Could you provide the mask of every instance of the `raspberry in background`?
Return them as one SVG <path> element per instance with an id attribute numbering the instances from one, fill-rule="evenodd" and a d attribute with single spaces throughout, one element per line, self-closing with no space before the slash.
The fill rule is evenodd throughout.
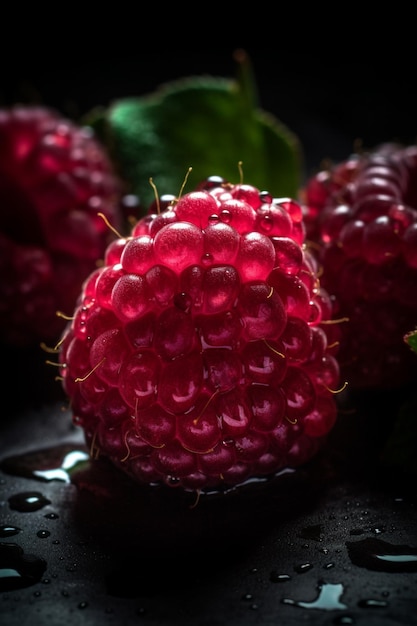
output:
<path id="1" fill-rule="evenodd" d="M 242 484 L 249 479 L 270 477 L 286 469 L 299 467 L 317 454 L 337 420 L 336 396 L 341 388 L 336 344 L 333 340 L 333 302 L 319 282 L 316 261 L 304 244 L 305 234 L 301 204 L 290 198 L 275 198 L 249 184 L 234 184 L 214 175 L 186 195 L 156 197 L 147 214 L 134 224 L 130 236 L 117 238 L 107 248 L 104 265 L 93 272 L 84 284 L 74 314 L 62 336 L 58 352 L 63 387 L 69 399 L 74 423 L 82 428 L 93 458 L 104 457 L 141 484 L 179 487 L 191 491 L 223 490 Z"/>
<path id="2" fill-rule="evenodd" d="M 56 313 L 72 314 L 83 281 L 98 264 L 111 238 L 108 227 L 98 213 L 103 214 L 116 227 L 121 227 L 121 184 L 106 153 L 89 128 L 79 126 L 56 111 L 43 106 L 31 105 L 17 105 L 0 109 L 0 335 L 1 341 L 10 346 L 31 347 L 43 342 L 55 344 L 63 330 L 66 321 Z"/>
<path id="3" fill-rule="evenodd" d="M 343 377 L 348 381 L 351 389 L 394 389 L 411 382 L 417 376 L 417 360 L 404 341 L 404 336 L 417 326 L 417 146 L 385 143 L 367 151 L 359 151 L 340 163 L 330 164 L 313 175 L 307 182 L 303 191 L 304 215 L 308 240 L 312 242 L 321 270 L 320 279 L 323 286 L 338 302 L 337 316 L 346 316 L 349 322 L 341 327 L 339 361 Z"/>

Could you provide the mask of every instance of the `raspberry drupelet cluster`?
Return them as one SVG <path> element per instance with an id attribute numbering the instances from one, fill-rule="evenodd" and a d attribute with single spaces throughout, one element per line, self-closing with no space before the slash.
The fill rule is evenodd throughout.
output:
<path id="1" fill-rule="evenodd" d="M 64 329 L 65 321 L 55 312 L 73 310 L 83 281 L 95 268 L 111 239 L 111 233 L 97 213 L 101 212 L 118 228 L 121 224 L 121 210 L 119 205 L 122 192 L 121 184 L 105 151 L 89 129 L 79 126 L 59 113 L 43 106 L 27 105 L 17 105 L 0 110 L 0 200 L 1 216 L 0 239 L 0 339 L 13 346 L 26 347 L 45 342 L 56 342 Z"/>
<path id="2" fill-rule="evenodd" d="M 220 490 L 241 484 L 250 478 L 271 476 L 287 468 L 295 468 L 311 459 L 319 450 L 337 419 L 336 393 L 340 390 L 340 377 L 334 333 L 333 301 L 319 283 L 317 262 L 306 246 L 302 206 L 291 198 L 275 198 L 247 183 L 232 184 L 215 175 L 201 182 L 194 190 L 183 195 L 157 197 L 146 215 L 133 226 L 129 237 L 117 237 L 107 248 L 103 266 L 95 270 L 84 283 L 77 306 L 58 347 L 62 384 L 70 400 L 74 423 L 83 429 L 92 457 L 104 456 L 141 484 L 177 486 L 190 491 Z"/>
<path id="3" fill-rule="evenodd" d="M 322 267 L 321 283 L 338 303 L 337 315 L 349 317 L 349 323 L 343 327 L 338 356 L 342 374 L 349 382 L 351 388 L 397 388 L 412 380 L 417 375 L 417 362 L 402 337 L 417 325 L 417 146 L 389 143 L 378 146 L 372 150 L 354 154 L 345 160 L 320 170 L 309 179 L 305 188 L 304 206 L 307 238 L 316 244 L 314 248 L 319 263 Z"/>

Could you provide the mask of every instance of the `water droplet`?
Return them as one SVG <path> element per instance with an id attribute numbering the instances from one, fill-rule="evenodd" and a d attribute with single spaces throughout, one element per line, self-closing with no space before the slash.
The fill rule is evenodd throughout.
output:
<path id="1" fill-rule="evenodd" d="M 50 536 L 50 531 L 43 529 L 40 530 L 36 532 L 38 538 L 46 538 Z"/>
<path id="2" fill-rule="evenodd" d="M 201 262 L 203 266 L 210 266 L 213 262 L 213 256 L 209 253 L 204 253 L 202 257 Z"/>
<path id="3" fill-rule="evenodd" d="M 46 568 L 47 564 L 43 559 L 32 554 L 26 554 L 19 545 L 14 543 L 0 543 L 0 592 L 8 591 L 27 587 L 36 584 L 40 579 Z"/>
<path id="4" fill-rule="evenodd" d="M 0 526 L 0 537 L 5 537 L 12 536 L 17 534 L 22 530 L 18 527 L 17 527 L 9 525 L 4 525 Z"/>
<path id="5" fill-rule="evenodd" d="M 84 601 L 83 601 L 79 603 L 78 606 L 79 609 L 84 609 L 88 607 L 88 602 Z"/>
<path id="6" fill-rule="evenodd" d="M 35 470 L 33 473 L 35 477 L 48 481 L 56 480 L 71 483 L 71 471 L 81 464 L 87 463 L 90 457 L 88 453 L 80 450 L 72 450 L 66 454 L 63 458 L 60 466 L 51 469 Z"/>
<path id="7" fill-rule="evenodd" d="M 249 601 L 253 599 L 253 595 L 251 593 L 247 593 L 243 595 L 242 599 L 246 601 Z"/>
<path id="8" fill-rule="evenodd" d="M 305 563 L 294 566 L 294 570 L 298 573 L 303 573 L 312 569 L 313 568 L 313 564 L 311 563 Z"/>
<path id="9" fill-rule="evenodd" d="M 54 520 L 59 519 L 59 515 L 55 513 L 51 512 L 52 513 L 49 513 L 44 516 L 45 518 Z"/>
<path id="10" fill-rule="evenodd" d="M 9 505 L 12 510 L 16 510 L 20 512 L 31 512 L 36 511 L 51 503 L 51 501 L 39 492 L 35 491 L 29 491 L 20 493 L 12 496 L 8 499 Z"/>
<path id="11" fill-rule="evenodd" d="M 286 582 L 290 580 L 291 580 L 291 576 L 287 574 L 279 574 L 275 571 L 272 571 L 270 575 L 270 581 L 276 583 Z"/>
<path id="12" fill-rule="evenodd" d="M 78 569 L 77 563 L 71 563 L 73 564 L 69 564 L 66 568 L 66 571 L 69 572 L 73 572 L 77 571 L 77 567 Z"/>
<path id="13" fill-rule="evenodd" d="M 332 623 L 336 626 L 338 626 L 351 625 L 355 623 L 353 618 L 351 616 L 347 615 L 342 615 L 344 616 L 338 616 L 334 619 Z"/>
<path id="14" fill-rule="evenodd" d="M 223 209 L 225 210 L 222 210 L 219 216 L 220 220 L 227 224 L 230 223 L 231 219 L 231 213 L 227 209 Z"/>
<path id="15" fill-rule="evenodd" d="M 73 445 L 65 444 L 54 447 L 7 458 L 1 462 L 0 467 L 3 471 L 9 474 L 45 481 L 51 481 L 55 480 L 69 483 L 71 480 L 71 474 L 90 459 L 88 451 L 76 448 Z"/>
<path id="16" fill-rule="evenodd" d="M 352 562 L 356 565 L 372 570 L 391 572 L 417 572 L 417 548 L 404 545 L 395 545 L 379 539 L 368 538 L 363 540 L 355 542 L 346 542 L 349 556 Z"/>
<path id="17" fill-rule="evenodd" d="M 315 601 L 299 601 L 289 598 L 283 598 L 281 602 L 284 604 L 296 606 L 302 608 L 310 609 L 333 610 L 341 609 L 342 610 L 348 607 L 340 601 L 340 599 L 343 593 L 343 585 L 340 584 L 323 583 L 319 585 L 319 595 Z"/>
<path id="18" fill-rule="evenodd" d="M 385 601 L 373 599 L 363 599 L 358 602 L 358 606 L 361 608 L 384 608 L 388 606 L 388 603 Z"/>

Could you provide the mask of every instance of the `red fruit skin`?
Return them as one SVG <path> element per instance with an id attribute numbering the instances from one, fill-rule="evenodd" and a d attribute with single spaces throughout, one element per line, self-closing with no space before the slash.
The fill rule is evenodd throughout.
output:
<path id="1" fill-rule="evenodd" d="M 91 131 L 63 117 L 57 112 L 42 106 L 18 106 L 0 109 L 0 204 L 2 218 L 0 228 L 0 340 L 11 346 L 27 347 L 37 345 L 42 342 L 55 344 L 67 323 L 56 312 L 71 315 L 84 280 L 97 266 L 113 236 L 108 226 L 98 214 L 102 213 L 114 228 L 122 229 L 121 203 L 122 186 L 104 149 L 93 136 Z"/>
<path id="2" fill-rule="evenodd" d="M 404 341 L 404 335 L 417 326 L 417 146 L 404 146 L 396 144 L 383 144 L 368 152 L 353 156 L 312 176 L 307 182 L 303 194 L 307 241 L 314 243 L 311 247 L 322 269 L 320 279 L 323 286 L 334 298 L 338 317 L 348 319 L 346 323 L 340 325 L 340 345 L 338 355 L 342 376 L 349 384 L 350 389 L 396 389 L 411 382 L 417 376 L 417 361 Z"/>
<path id="3" fill-rule="evenodd" d="M 302 209 L 295 200 L 275 199 L 249 185 L 234 185 L 212 176 L 196 190 L 170 203 L 159 215 L 152 210 L 133 227 L 130 236 L 109 245 L 105 264 L 84 283 L 73 317 L 63 333 L 58 352 L 63 388 L 70 400 L 74 423 L 83 429 L 92 457 L 104 456 L 140 484 L 179 487 L 188 491 L 229 490 L 253 478 L 265 478 L 305 463 L 319 451 L 337 419 L 336 396 L 341 387 L 332 320 L 332 301 L 320 285 L 315 260 L 300 239 Z M 265 234 L 266 223 L 272 235 Z"/>

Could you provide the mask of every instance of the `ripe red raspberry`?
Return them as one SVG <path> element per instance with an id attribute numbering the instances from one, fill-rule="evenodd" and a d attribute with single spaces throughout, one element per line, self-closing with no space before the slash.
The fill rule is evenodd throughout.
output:
<path id="1" fill-rule="evenodd" d="M 348 323 L 340 326 L 340 346 L 338 357 L 343 377 L 349 382 L 351 388 L 395 388 L 410 381 L 417 373 L 417 362 L 403 340 L 404 334 L 414 328 L 417 320 L 417 146 L 402 146 L 395 144 L 384 144 L 362 154 L 357 154 L 314 175 L 307 182 L 304 193 L 307 238 L 313 241 L 322 267 L 321 283 L 338 302 L 338 316 L 348 317 Z"/>
<path id="2" fill-rule="evenodd" d="M 55 312 L 72 313 L 83 281 L 96 266 L 110 240 L 109 229 L 98 214 L 102 213 L 116 228 L 120 223 L 120 184 L 103 149 L 94 138 L 90 130 L 78 126 L 58 113 L 45 107 L 24 105 L 0 109 L 0 197 L 1 215 L 0 238 L 0 316 L 1 340 L 11 345 L 26 346 L 44 341 L 56 343 L 66 324 Z"/>
<path id="3" fill-rule="evenodd" d="M 304 229 L 301 205 L 289 198 L 276 199 L 248 184 L 232 184 L 210 177 L 195 190 L 160 206 L 156 201 L 148 214 L 136 223 L 129 237 L 118 239 L 108 247 L 104 266 L 96 270 L 85 283 L 78 305 L 60 343 L 59 358 L 64 390 L 70 399 L 74 423 L 82 427 L 93 457 L 102 454 L 140 483 L 180 486 L 187 490 L 221 489 L 239 484 L 250 478 L 270 476 L 286 468 L 300 466 L 315 455 L 337 419 L 335 396 L 340 380 L 335 348 L 328 345 L 327 331 L 331 329 L 332 301 L 319 283 L 315 261 L 304 245 Z"/>

